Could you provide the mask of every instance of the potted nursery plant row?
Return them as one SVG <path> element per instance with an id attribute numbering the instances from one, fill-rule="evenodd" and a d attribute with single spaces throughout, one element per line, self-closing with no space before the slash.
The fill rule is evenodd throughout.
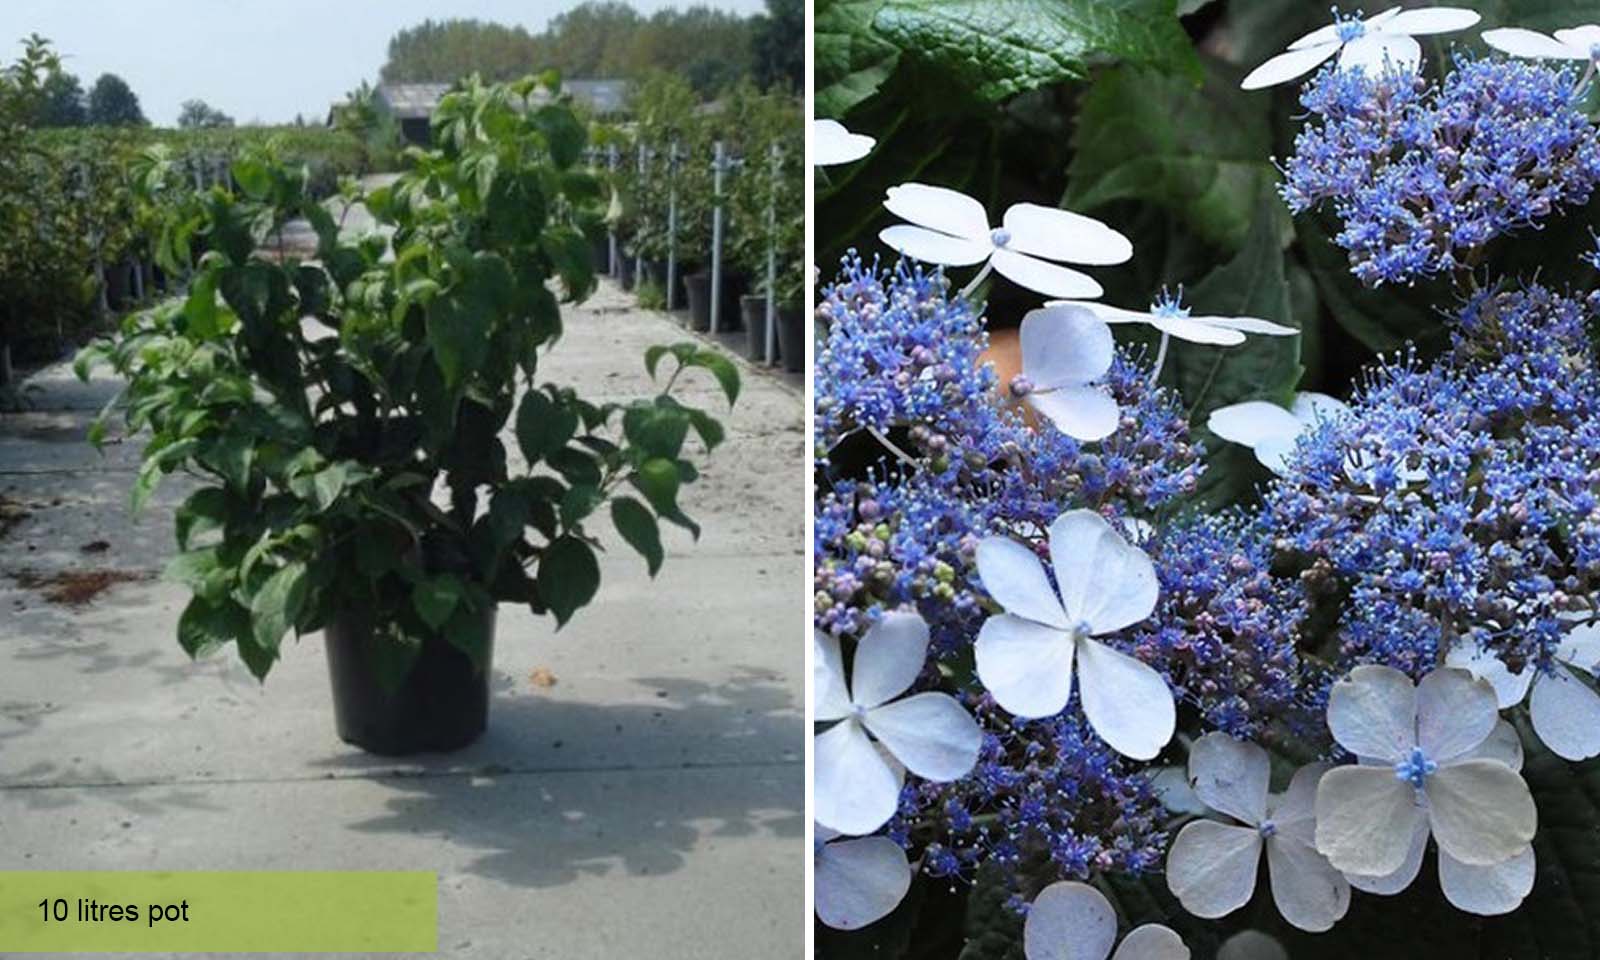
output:
<path id="1" fill-rule="evenodd" d="M 745 326 L 751 359 L 764 359 L 766 352 L 766 290 L 769 248 L 776 249 L 776 293 L 791 349 L 788 362 L 798 371 L 805 355 L 800 299 L 803 295 L 803 134 L 799 104 L 780 93 L 762 94 L 747 86 L 735 89 L 711 111 L 699 105 L 691 88 L 679 78 L 661 75 L 639 85 L 632 98 L 636 122 L 628 132 L 605 127 L 619 145 L 619 164 L 607 177 L 614 201 L 608 224 L 622 242 L 621 278 L 628 289 L 630 274 L 640 265 L 646 273 L 636 281 L 643 304 L 659 307 L 665 300 L 668 253 L 675 254 L 679 286 L 673 304 L 687 310 L 690 329 L 709 330 L 712 298 L 720 299 L 719 325 L 724 330 Z M 713 292 L 711 261 L 715 144 L 721 142 L 727 157 L 721 196 L 723 215 L 721 286 Z M 669 238 L 668 221 L 675 208 L 677 228 Z M 776 164 L 771 159 L 775 143 L 779 148 Z M 671 162 L 675 143 L 679 160 Z"/>
<path id="2" fill-rule="evenodd" d="M 730 405 L 740 392 L 737 371 L 724 356 L 694 344 L 652 347 L 643 363 L 666 383 L 657 395 L 623 404 L 586 401 L 572 386 L 540 381 L 540 365 L 562 330 L 562 302 L 578 302 L 595 287 L 590 240 L 599 230 L 600 185 L 578 166 L 587 133 L 566 102 L 525 107 L 537 85 L 558 93 L 558 80 L 549 76 L 499 86 L 466 80 L 442 100 L 434 119 L 434 149 L 414 152 L 412 169 L 394 184 L 357 195 L 384 231 L 356 238 L 341 235 L 334 216 L 308 193 L 305 173 L 258 150 L 232 165 L 238 192 L 218 187 L 169 206 L 159 252 L 169 273 L 191 272 L 187 295 L 128 318 L 116 336 L 83 351 L 79 373 L 105 362 L 128 381 L 118 406 L 129 430 L 149 435 L 131 499 L 142 505 L 163 476 L 181 470 L 197 483 L 175 514 L 179 552 L 167 571 L 194 594 L 177 622 L 178 641 L 194 657 L 231 644 L 255 676 L 266 678 L 289 636 L 324 631 L 340 737 L 362 748 L 387 755 L 461 747 L 484 730 L 498 606 L 514 602 L 564 625 L 595 596 L 600 583 L 597 528 L 608 524 L 643 557 L 652 576 L 664 562 L 660 523 L 699 530 L 679 506 L 679 492 L 699 475 L 691 459 L 719 444 L 724 431 L 713 415 L 674 399 L 672 388 L 696 369 L 716 380 Z M 282 231 L 295 218 L 308 220 L 318 239 L 314 259 L 281 253 Z"/>

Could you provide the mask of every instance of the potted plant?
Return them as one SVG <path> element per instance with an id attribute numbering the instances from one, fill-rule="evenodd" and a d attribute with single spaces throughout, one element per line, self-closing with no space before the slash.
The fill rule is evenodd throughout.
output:
<path id="1" fill-rule="evenodd" d="M 179 553 L 167 571 L 194 591 L 176 626 L 180 645 L 196 656 L 230 644 L 258 679 L 272 670 L 286 635 L 325 631 L 340 737 L 370 751 L 391 754 L 462 747 L 484 729 L 496 607 L 519 602 L 563 625 L 595 596 L 600 579 L 593 525 L 609 521 L 655 573 L 663 561 L 659 521 L 699 531 L 678 505 L 678 492 L 698 476 L 689 459 L 692 433 L 708 452 L 723 438 L 722 428 L 708 413 L 676 401 L 670 391 L 691 369 L 709 372 L 732 403 L 740 384 L 729 360 L 694 344 L 650 347 L 643 359 L 650 374 L 670 374 L 660 395 L 623 404 L 587 402 L 570 386 L 536 381 L 540 361 L 561 332 L 561 300 L 578 301 L 595 286 L 584 229 L 599 212 L 594 179 L 577 167 L 586 133 L 565 103 L 522 106 L 537 84 L 556 90 L 554 78 L 487 87 L 474 77 L 443 98 L 434 119 L 434 143 L 396 183 L 359 195 L 384 231 L 353 240 L 340 235 L 333 214 L 310 198 L 303 173 L 255 152 L 232 165 L 240 195 L 212 190 L 171 211 L 160 248 L 174 274 L 191 238 L 201 245 L 187 296 L 130 317 L 116 338 L 85 349 L 78 370 L 104 361 L 128 380 L 121 409 L 131 430 L 151 434 L 131 495 L 141 505 L 164 475 L 182 470 L 198 483 L 175 514 Z M 293 217 L 307 218 L 319 238 L 315 260 L 281 254 L 276 243 Z"/>

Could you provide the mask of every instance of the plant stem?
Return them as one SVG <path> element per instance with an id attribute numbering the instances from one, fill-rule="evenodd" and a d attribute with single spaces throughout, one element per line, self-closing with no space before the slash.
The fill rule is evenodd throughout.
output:
<path id="1" fill-rule="evenodd" d="M 1162 371 L 1169 347 L 1170 334 L 1163 331 L 1159 342 L 1158 351 L 1150 379 L 1150 385 L 1155 386 Z"/>
<path id="2" fill-rule="evenodd" d="M 969 299 L 979 286 L 987 277 L 992 269 L 992 261 L 986 261 L 983 267 L 975 277 L 959 292 L 958 297 L 962 299 Z"/>

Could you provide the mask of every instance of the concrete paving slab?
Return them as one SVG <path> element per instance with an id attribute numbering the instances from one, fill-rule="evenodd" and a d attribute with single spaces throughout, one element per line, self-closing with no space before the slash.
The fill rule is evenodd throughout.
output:
<path id="1" fill-rule="evenodd" d="M 802 395 L 792 381 L 745 365 L 746 392 L 727 422 L 729 436 L 684 500 L 706 529 L 700 544 L 669 532 L 667 564 L 657 579 L 607 530 L 600 600 L 560 632 L 522 608 L 503 608 L 499 619 L 490 730 L 480 742 L 455 754 L 398 760 L 368 756 L 336 740 L 320 636 L 293 643 L 263 688 L 231 654 L 191 664 L 173 639 L 186 592 L 154 578 L 173 552 L 171 514 L 189 490 L 183 477 L 168 478 L 140 516 L 127 513 L 127 492 L 143 441 L 112 444 L 100 455 L 80 440 L 90 419 L 117 387 L 102 376 L 82 385 L 60 364 L 34 377 L 31 412 L 0 417 L 0 494 L 25 513 L 0 540 L 0 869 L 437 869 L 441 876 L 441 955 L 464 957 L 782 957 L 802 950 L 803 817 L 804 453 Z M 547 376 L 605 398 L 626 399 L 654 392 L 638 358 L 646 345 L 692 337 L 663 315 L 630 309 L 631 299 L 607 282 L 588 305 L 569 311 L 567 335 L 546 363 Z M 37 580 L 64 572 L 109 572 L 127 577 L 80 607 L 48 602 Z M 691 381 L 691 402 L 718 406 L 715 386 Z"/>

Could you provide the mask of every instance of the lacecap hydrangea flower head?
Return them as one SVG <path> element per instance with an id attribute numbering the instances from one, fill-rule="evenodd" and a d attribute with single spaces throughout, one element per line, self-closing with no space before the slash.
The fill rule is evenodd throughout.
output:
<path id="1" fill-rule="evenodd" d="M 1479 265 L 1483 247 L 1496 237 L 1536 226 L 1566 209 L 1586 205 L 1600 179 L 1600 132 L 1584 113 L 1579 69 L 1518 60 L 1476 59 L 1462 55 L 1442 81 L 1434 82 L 1405 71 L 1323 70 L 1305 90 L 1301 101 L 1311 116 L 1284 168 L 1283 197 L 1293 213 L 1329 206 L 1342 225 L 1333 240 L 1348 253 L 1352 273 L 1368 285 L 1396 283 Z"/>
<path id="2" fill-rule="evenodd" d="M 1586 325 L 1596 318 L 1592 305 L 1537 287 L 1478 293 L 1458 313 L 1451 351 L 1430 366 L 1405 357 L 1374 370 L 1353 398 L 1348 416 L 1329 421 L 1303 438 L 1287 460 L 1284 480 L 1267 491 L 1260 528 L 1285 570 L 1295 573 L 1317 604 L 1338 604 L 1339 617 L 1320 654 L 1344 672 L 1357 663 L 1383 663 L 1418 679 L 1444 661 L 1532 676 L 1551 672 L 1574 629 L 1596 617 L 1595 598 L 1600 591 L 1600 379 Z"/>

